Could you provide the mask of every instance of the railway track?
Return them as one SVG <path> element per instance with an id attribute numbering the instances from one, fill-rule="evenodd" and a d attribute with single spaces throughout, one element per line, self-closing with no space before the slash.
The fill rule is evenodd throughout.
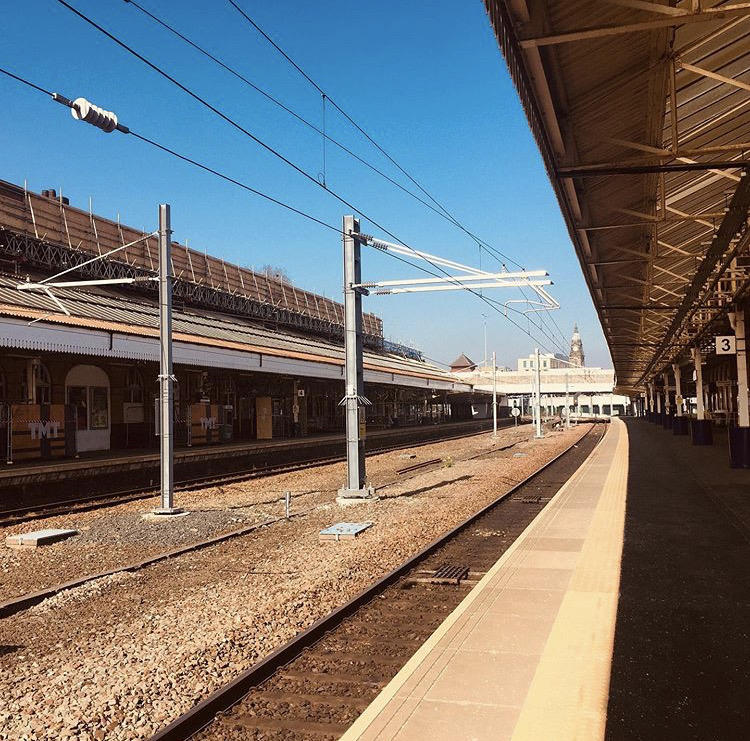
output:
<path id="1" fill-rule="evenodd" d="M 239 738 L 269 741 L 295 741 L 339 738 L 364 709 L 512 543 L 592 451 L 603 435 L 606 427 L 597 423 L 577 442 L 516 486 L 398 567 L 343 606 L 330 613 L 153 736 L 151 741 L 174 741 L 191 738 L 207 741 Z"/>
<path id="2" fill-rule="evenodd" d="M 8 526 L 45 518 L 59 514 L 77 513 L 152 497 L 159 491 L 158 486 L 139 486 L 118 491 L 68 499 L 52 502 L 35 503 L 27 506 L 0 511 L 0 526 Z M 255 466 L 251 468 L 222 475 L 213 475 L 184 479 L 176 482 L 174 491 L 183 491 L 192 489 L 224 485 L 345 461 L 345 455 L 336 454 L 288 463 Z M 487 429 L 441 436 L 420 441 L 401 442 L 368 450 L 368 455 L 374 455 L 396 450 L 486 434 Z M 420 468 L 428 464 L 424 463 L 416 467 Z"/>

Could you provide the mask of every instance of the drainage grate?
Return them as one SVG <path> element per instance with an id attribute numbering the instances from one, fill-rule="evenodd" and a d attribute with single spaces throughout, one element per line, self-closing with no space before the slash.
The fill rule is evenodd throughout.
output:
<path id="1" fill-rule="evenodd" d="M 458 565 L 444 565 L 435 570 L 434 574 L 427 580 L 431 583 L 438 584 L 459 584 L 462 579 L 466 579 L 469 574 L 469 567 Z"/>

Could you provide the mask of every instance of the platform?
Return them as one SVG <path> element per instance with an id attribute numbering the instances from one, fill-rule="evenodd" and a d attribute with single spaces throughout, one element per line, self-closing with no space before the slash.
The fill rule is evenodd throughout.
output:
<path id="1" fill-rule="evenodd" d="M 638 420 L 614 420 L 602 442 L 512 546 L 342 737 L 346 740 L 454 741 L 458 739 L 534 741 L 541 739 L 740 738 L 750 680 L 750 649 L 746 631 L 750 620 L 750 544 L 740 510 L 750 511 L 746 504 L 731 511 L 726 506 L 741 489 L 750 498 L 750 472 L 727 470 L 722 447 L 695 450 L 688 440 Z M 707 490 L 705 480 L 713 476 L 717 489 Z"/>
<path id="2" fill-rule="evenodd" d="M 127 451 L 105 451 L 81 454 L 78 458 L 62 458 L 22 461 L 0 467 L 0 487 L 53 481 L 131 471 L 140 472 L 150 468 L 158 469 L 160 460 L 158 448 Z M 312 453 L 344 443 L 345 436 L 339 433 L 293 438 L 237 441 L 190 447 L 175 448 L 175 465 L 184 467 L 216 460 L 225 462 L 263 455 L 276 457 L 291 454 L 299 455 L 305 451 Z M 368 431 L 368 447 L 376 449 L 382 444 L 416 444 L 429 442 L 430 438 L 445 435 L 470 434 L 491 429 L 492 420 L 469 420 L 469 421 L 393 428 Z M 512 425 L 510 418 L 497 421 L 500 426 Z"/>

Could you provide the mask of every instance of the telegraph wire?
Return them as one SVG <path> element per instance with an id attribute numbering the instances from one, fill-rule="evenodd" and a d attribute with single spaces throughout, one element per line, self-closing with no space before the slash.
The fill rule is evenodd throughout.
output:
<path id="1" fill-rule="evenodd" d="M 249 192 L 321 226 L 342 235 L 342 228 L 330 224 L 308 213 L 244 183 L 210 166 L 196 160 L 127 127 L 124 132 L 164 152 Z M 477 296 L 533 340 L 539 342 L 540 346 L 549 351 L 549 349 L 530 332 L 496 306 L 499 302 L 482 296 L 472 289 L 464 289 Z M 15 74 L 0 66 L 0 73 L 18 82 L 55 100 L 56 93 Z M 393 253 L 385 252 L 390 257 L 434 277 L 443 277 L 442 275 Z M 377 226 L 408 249 L 416 253 L 414 249 L 383 227 L 362 214 L 365 219 Z M 434 268 L 450 278 L 450 275 L 439 266 L 424 258 Z M 539 327 L 543 335 L 554 343 L 554 339 Z M 520 314 L 524 313 L 509 307 L 503 307 Z"/>
<path id="2" fill-rule="evenodd" d="M 46 89 L 1 67 L 0 69 L 0 73 L 4 74 L 9 77 L 35 90 L 43 93 L 52 98 L 53 92 Z"/>

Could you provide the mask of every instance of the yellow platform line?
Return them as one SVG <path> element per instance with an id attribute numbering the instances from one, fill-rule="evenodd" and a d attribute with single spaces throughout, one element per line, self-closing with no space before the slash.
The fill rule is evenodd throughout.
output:
<path id="1" fill-rule="evenodd" d="M 617 421 L 620 428 L 616 451 L 593 517 L 581 554 L 541 657 L 512 736 L 513 741 L 538 741 L 542 739 L 595 741 L 604 738 L 619 589 L 624 530 L 628 472 L 628 435 L 624 423 Z"/>

